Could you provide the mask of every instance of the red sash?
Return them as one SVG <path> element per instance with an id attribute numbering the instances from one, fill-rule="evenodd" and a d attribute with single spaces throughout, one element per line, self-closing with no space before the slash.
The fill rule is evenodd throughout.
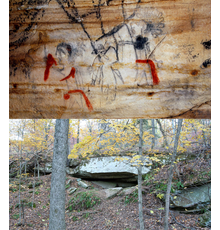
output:
<path id="1" fill-rule="evenodd" d="M 160 81 L 157 74 L 155 65 L 153 61 L 149 59 L 143 60 L 138 59 L 137 61 L 136 59 L 136 63 L 145 63 L 150 65 L 152 77 L 153 79 L 153 84 L 155 85 L 159 84 Z"/>
<path id="2" fill-rule="evenodd" d="M 70 95 L 68 94 L 73 93 L 79 93 L 83 95 L 81 96 L 83 96 L 87 106 L 90 112 L 91 110 L 92 112 L 93 108 L 91 103 L 85 94 L 82 90 L 77 89 L 75 90 L 69 90 L 67 94 L 64 94 L 64 99 L 67 100 L 70 98 Z"/>

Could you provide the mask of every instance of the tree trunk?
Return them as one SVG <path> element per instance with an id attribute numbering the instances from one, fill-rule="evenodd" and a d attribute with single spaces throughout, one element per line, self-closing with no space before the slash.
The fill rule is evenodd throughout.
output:
<path id="1" fill-rule="evenodd" d="M 175 119 L 172 119 L 172 130 L 173 130 L 172 134 L 172 138 L 170 144 L 173 142 L 174 142 L 175 137 L 176 123 Z"/>
<path id="2" fill-rule="evenodd" d="M 70 138 L 68 138 L 68 143 L 67 154 L 66 158 L 67 156 L 66 162 L 66 166 L 69 167 L 70 161 L 68 158 L 69 154 L 71 153 L 70 144 Z"/>
<path id="3" fill-rule="evenodd" d="M 93 122 L 91 120 L 87 120 L 87 126 L 89 130 L 90 135 L 92 135 L 92 128 Z"/>
<path id="4" fill-rule="evenodd" d="M 168 224 L 169 212 L 170 198 L 170 194 L 172 182 L 173 174 L 174 162 L 176 158 L 177 149 L 178 145 L 178 142 L 180 134 L 182 123 L 182 121 L 184 120 L 180 119 L 178 121 L 178 126 L 175 138 L 174 146 L 174 150 L 172 156 L 171 163 L 169 171 L 169 174 L 167 188 L 166 196 L 165 211 L 165 218 L 164 229 L 167 230 L 168 230 Z"/>
<path id="5" fill-rule="evenodd" d="M 39 171 L 39 162 L 37 157 L 37 168 L 38 178 L 38 180 L 40 176 Z"/>
<path id="6" fill-rule="evenodd" d="M 164 139 L 164 143 L 166 147 L 167 145 L 169 148 L 168 143 L 164 129 L 163 130 L 162 125 L 159 119 L 156 119 L 157 123 L 158 123 L 159 127 Z"/>
<path id="7" fill-rule="evenodd" d="M 35 170 L 36 166 L 36 162 L 35 160 L 34 167 L 34 177 L 33 190 L 32 203 L 32 210 L 33 208 L 34 201 L 35 195 Z"/>
<path id="8" fill-rule="evenodd" d="M 138 168 L 138 197 L 139 213 L 139 218 L 140 230 L 144 230 L 144 223 L 143 216 L 142 199 L 142 165 L 139 165 Z M 142 159 L 142 153 L 143 139 L 142 141 L 143 135 L 143 121 L 144 120 L 140 119 L 140 128 L 139 145 L 139 154 L 141 157 Z"/>
<path id="9" fill-rule="evenodd" d="M 49 230 L 65 230 L 66 227 L 65 222 L 65 187 L 66 171 L 65 173 L 66 165 L 66 159 L 68 144 L 68 135 L 69 123 L 69 119 L 57 119 L 55 128 L 54 147 L 53 157 L 52 170 L 51 186 L 50 199 L 50 209 L 49 226 Z"/>
<path id="10" fill-rule="evenodd" d="M 207 144 L 206 138 L 207 140 L 206 135 L 204 129 L 202 129 L 203 143 L 204 148 L 205 147 L 207 146 L 206 142 Z M 205 127 L 205 123 L 204 119 L 202 120 L 203 128 Z"/>
<path id="11" fill-rule="evenodd" d="M 21 163 L 22 151 L 23 147 L 22 143 L 24 135 L 24 129 L 26 124 L 25 123 L 24 121 L 23 126 L 20 131 L 21 131 L 21 139 L 22 141 L 20 143 L 19 160 L 20 167 L 19 170 L 19 196 L 18 194 L 19 200 L 19 226 L 21 223 L 21 190 L 20 192 L 21 188 L 21 180 L 22 170 Z M 19 136 L 20 136 L 18 132 L 18 138 L 19 140 Z"/>
<path id="12" fill-rule="evenodd" d="M 20 158 L 19 160 L 20 162 L 19 177 L 19 192 L 18 196 L 19 200 L 19 224 L 21 224 L 21 197 L 20 193 L 22 193 L 20 191 L 21 185 L 21 154 L 19 158 Z"/>
<path id="13" fill-rule="evenodd" d="M 27 159 L 26 161 L 27 157 L 27 153 L 26 152 L 25 161 L 25 178 L 27 178 Z"/>
<path id="14" fill-rule="evenodd" d="M 80 129 L 80 120 L 78 120 L 78 125 L 77 138 L 77 143 L 79 143 Z"/>
<path id="15" fill-rule="evenodd" d="M 151 119 L 152 131 L 152 136 L 153 134 L 152 141 L 152 148 L 151 146 L 152 150 L 155 146 L 156 137 L 155 132 L 155 126 L 154 119 Z"/>

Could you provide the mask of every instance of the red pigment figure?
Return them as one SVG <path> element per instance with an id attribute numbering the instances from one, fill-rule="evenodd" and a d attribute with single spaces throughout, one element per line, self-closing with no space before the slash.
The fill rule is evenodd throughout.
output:
<path id="1" fill-rule="evenodd" d="M 67 94 L 64 94 L 64 99 L 67 100 L 70 98 L 70 95 L 68 94 L 73 93 L 81 93 L 83 96 L 87 106 L 89 110 L 90 111 L 94 110 L 93 109 L 92 105 L 89 100 L 85 94 L 82 90 L 76 89 L 78 90 L 69 90 Z"/>
<path id="2" fill-rule="evenodd" d="M 61 81 L 62 81 L 69 79 L 72 75 L 72 78 L 75 78 L 75 69 L 73 66 L 72 68 L 69 75 L 66 77 L 60 80 Z"/>
<path id="3" fill-rule="evenodd" d="M 57 65 L 57 63 L 51 54 L 48 54 L 46 66 L 46 69 L 44 73 L 44 81 L 45 81 L 49 78 L 50 68 L 51 68 L 53 64 Z"/>
<path id="4" fill-rule="evenodd" d="M 153 84 L 155 85 L 159 84 L 160 81 L 157 74 L 155 65 L 153 61 L 149 59 L 143 60 L 138 59 L 137 61 L 136 59 L 136 63 L 145 63 L 150 65 L 152 77 L 153 79 Z"/>

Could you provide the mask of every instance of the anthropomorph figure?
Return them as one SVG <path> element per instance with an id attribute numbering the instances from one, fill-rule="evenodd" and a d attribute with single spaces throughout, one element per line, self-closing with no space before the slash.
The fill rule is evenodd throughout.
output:
<path id="1" fill-rule="evenodd" d="M 47 59 L 47 63 L 44 75 L 44 82 L 45 80 L 46 82 L 49 77 L 50 72 L 50 68 L 52 67 L 62 75 L 62 78 L 58 81 L 66 81 L 67 87 L 67 93 L 64 94 L 64 99 L 66 100 L 70 100 L 71 98 L 71 103 L 73 108 L 77 105 L 82 107 L 85 102 L 86 105 L 90 112 L 91 111 L 93 110 L 92 104 L 90 102 L 83 89 L 83 78 L 81 74 L 80 70 L 76 62 L 76 58 L 80 55 L 80 48 L 75 46 L 73 46 L 73 44 L 63 42 L 57 45 L 55 54 L 56 58 L 55 58 L 50 54 L 48 54 Z M 73 95 L 74 93 L 74 96 L 70 96 Z"/>
<path id="2" fill-rule="evenodd" d="M 126 41 L 120 41 L 119 44 L 120 46 L 129 45 L 133 45 L 135 50 L 137 69 L 137 73 L 134 81 L 138 84 L 143 84 L 147 83 L 149 85 L 156 85 L 160 82 L 159 78 L 157 74 L 157 68 L 155 62 L 157 63 L 157 66 L 161 64 L 161 61 L 154 60 L 153 54 L 157 47 L 163 40 L 166 37 L 164 36 L 156 45 L 154 41 L 157 37 L 163 33 L 164 24 L 162 14 L 154 10 L 152 10 L 149 14 L 143 10 L 139 9 L 136 13 L 135 17 L 130 20 L 127 24 L 127 27 L 131 36 L 131 39 Z"/>
<path id="3" fill-rule="evenodd" d="M 92 66 L 93 67 L 92 80 L 91 84 L 94 85 L 100 86 L 100 89 L 105 101 L 107 102 L 111 102 L 115 100 L 117 91 L 117 85 L 120 83 L 124 83 L 123 79 L 119 71 L 115 66 L 115 63 L 117 63 L 117 57 L 115 48 L 112 46 L 108 46 L 108 48 L 105 48 L 103 44 L 98 44 L 96 47 L 96 51 L 97 53 L 94 59 Z M 95 54 L 95 52 L 92 53 Z"/>

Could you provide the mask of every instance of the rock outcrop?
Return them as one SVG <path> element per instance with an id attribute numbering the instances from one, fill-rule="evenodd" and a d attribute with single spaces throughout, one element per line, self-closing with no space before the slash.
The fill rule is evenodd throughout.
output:
<path id="1" fill-rule="evenodd" d="M 123 0 L 89 1 L 79 0 L 75 1 L 65 0 L 9 0 L 9 119 L 70 119 L 85 119 L 146 118 L 189 118 L 198 119 L 211 118 L 211 0 L 174 0 L 158 1 Z"/>
<path id="2" fill-rule="evenodd" d="M 187 190 L 182 190 L 171 196 L 171 206 L 169 207 L 181 210 L 185 213 L 193 213 L 200 212 L 206 208 L 211 202 L 211 183 L 209 183 L 201 186 L 185 189 Z"/>
<path id="3" fill-rule="evenodd" d="M 109 180 L 116 180 L 126 182 L 136 182 L 138 173 L 137 171 L 137 167 L 133 166 L 133 163 L 130 163 L 131 157 L 125 156 L 129 160 L 119 161 L 115 160 L 116 157 L 108 157 L 90 158 L 92 159 L 86 161 L 82 161 L 77 167 L 73 168 L 67 167 L 66 172 L 71 175 L 75 177 L 78 177 L 83 179 L 104 180 L 108 179 Z M 150 171 L 150 167 L 144 166 L 143 166 L 142 170 L 142 174 L 146 174 Z M 150 162 L 147 157 L 144 157 L 144 161 L 150 163 Z"/>
<path id="4" fill-rule="evenodd" d="M 52 173 L 52 162 L 47 162 L 46 164 L 45 162 L 45 167 L 39 167 L 39 172 L 43 174 L 45 173 L 48 174 Z M 37 171 L 37 166 L 36 169 Z"/>

